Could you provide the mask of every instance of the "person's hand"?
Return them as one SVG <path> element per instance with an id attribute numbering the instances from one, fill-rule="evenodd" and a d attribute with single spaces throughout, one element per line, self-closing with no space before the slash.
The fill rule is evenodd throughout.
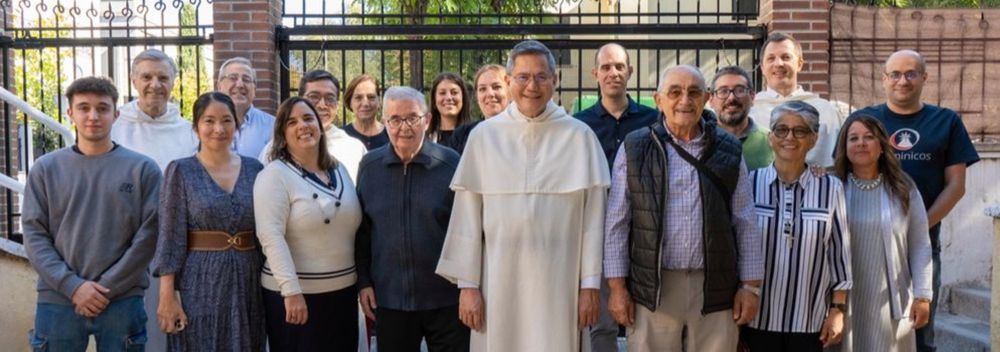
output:
<path id="1" fill-rule="evenodd" d="M 748 290 L 740 288 L 737 292 L 734 299 L 733 318 L 737 325 L 744 325 L 749 323 L 757 314 L 759 307 L 759 297 Z"/>
<path id="2" fill-rule="evenodd" d="M 828 311 L 828 315 L 822 327 L 820 338 L 824 348 L 832 346 L 840 343 L 843 336 L 843 323 L 844 313 L 835 308 L 830 308 Z"/>
<path id="3" fill-rule="evenodd" d="M 814 177 L 823 177 L 827 175 L 828 171 L 827 169 L 817 164 L 813 165 L 810 165 L 809 168 L 810 171 Z"/>
<path id="4" fill-rule="evenodd" d="M 375 314 L 374 312 L 377 307 L 374 291 L 373 287 L 367 287 L 360 290 L 359 295 L 359 301 L 363 312 L 366 317 L 371 320 L 375 322 Z"/>
<path id="5" fill-rule="evenodd" d="M 284 297 L 284 301 L 286 313 L 286 322 L 295 325 L 304 325 L 308 319 L 308 313 L 306 303 L 303 294 L 297 294 L 290 296 Z"/>
<path id="6" fill-rule="evenodd" d="M 929 321 L 930 309 L 930 301 L 925 299 L 914 299 L 911 309 L 910 314 L 910 319 L 912 323 L 914 329 L 918 329 L 923 327 L 927 325 Z"/>
<path id="7" fill-rule="evenodd" d="M 464 288 L 460 290 L 459 309 L 459 317 L 463 324 L 473 330 L 479 332 L 483 332 L 483 323 L 485 315 L 485 308 L 481 293 L 478 288 Z"/>
<path id="8" fill-rule="evenodd" d="M 164 333 L 171 334 L 176 333 L 184 330 L 189 322 L 181 304 L 178 302 L 174 293 L 168 294 L 161 294 L 157 310 L 157 317 L 160 328 Z"/>
<path id="9" fill-rule="evenodd" d="M 74 305 L 74 309 L 77 314 L 90 318 L 98 316 L 107 306 L 110 302 L 104 295 L 111 290 L 93 281 L 86 281 L 77 288 L 73 293 L 71 300 Z"/>
<path id="10" fill-rule="evenodd" d="M 599 290 L 597 289 L 588 289 L 580 289 L 578 308 L 579 319 L 578 323 L 580 329 L 590 326 L 596 323 L 598 318 L 600 305 Z"/>
<path id="11" fill-rule="evenodd" d="M 634 317 L 635 307 L 628 291 L 624 284 L 624 279 L 608 279 L 609 285 L 609 289 L 608 308 L 609 312 L 618 324 L 629 327 L 634 323 Z M 616 282 L 615 280 L 621 280 Z"/>

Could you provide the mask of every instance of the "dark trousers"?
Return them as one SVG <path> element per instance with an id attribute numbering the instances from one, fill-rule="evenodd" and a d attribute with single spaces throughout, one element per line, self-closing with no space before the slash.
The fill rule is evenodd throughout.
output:
<path id="1" fill-rule="evenodd" d="M 922 328 L 916 330 L 916 343 L 918 352 L 936 352 L 936 347 L 934 340 L 934 333 L 935 319 L 938 303 L 941 298 L 939 295 L 941 283 L 941 259 L 940 230 L 941 226 L 940 223 L 929 229 L 932 249 L 933 278 L 932 282 L 933 286 L 933 299 L 930 305 L 930 312 L 928 324 Z"/>
<path id="2" fill-rule="evenodd" d="M 823 352 L 822 344 L 820 340 L 820 333 L 785 333 L 766 331 L 749 328 L 741 329 L 741 337 L 745 341 L 751 352 Z"/>
<path id="3" fill-rule="evenodd" d="M 378 348 L 380 352 L 412 352 L 420 350 L 421 339 L 426 339 L 428 350 L 432 352 L 464 352 L 469 350 L 470 330 L 462 324 L 458 317 L 458 305 L 438 309 L 417 311 L 403 311 L 387 309 L 380 307 L 376 309 L 376 331 Z"/>
<path id="4" fill-rule="evenodd" d="M 280 293 L 264 289 L 263 293 L 266 316 L 266 327 L 270 351 L 311 351 L 356 352 L 358 348 L 358 308 L 356 287 L 352 286 L 344 289 L 326 293 L 304 295 L 308 313 L 307 323 L 303 325 L 293 325 L 285 322 L 286 312 L 283 298 Z"/>

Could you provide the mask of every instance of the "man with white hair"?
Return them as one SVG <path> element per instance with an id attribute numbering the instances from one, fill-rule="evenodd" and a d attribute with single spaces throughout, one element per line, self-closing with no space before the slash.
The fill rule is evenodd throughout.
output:
<path id="1" fill-rule="evenodd" d="M 120 115 L 111 131 L 111 139 L 127 148 L 145 155 L 153 159 L 162 171 L 173 160 L 193 155 L 197 150 L 198 142 L 190 122 L 182 118 L 179 108 L 170 101 L 177 74 L 177 69 L 173 59 L 157 49 L 149 49 L 138 54 L 132 61 L 130 80 L 138 95 L 136 99 L 120 107 Z M 166 336 L 159 328 L 156 313 L 159 302 L 159 280 L 150 280 L 150 286 L 145 292 L 145 308 L 151 318 L 147 322 L 147 340 L 146 351 L 157 352 L 166 350 Z"/>
<path id="2" fill-rule="evenodd" d="M 411 87 L 390 87 L 383 95 L 382 121 L 386 126 L 390 142 L 388 148 L 377 148 L 363 158 L 360 166 L 357 192 L 363 208 L 362 224 L 357 233 L 355 251 L 360 303 L 366 316 L 377 322 L 378 349 L 382 351 L 419 351 L 422 337 L 432 351 L 469 351 L 469 330 L 458 318 L 459 291 L 455 286 L 433 272 L 444 242 L 455 193 L 448 188 L 459 161 L 459 155 L 450 148 L 426 141 L 425 135 L 430 117 L 424 95 Z"/>
<path id="3" fill-rule="evenodd" d="M 116 121 L 111 133 L 112 140 L 130 149 L 151 157 L 162 170 L 172 160 L 193 155 L 197 148 L 198 143 L 190 123 L 182 117 L 178 106 L 170 102 L 171 94 L 177 75 L 177 69 L 173 59 L 157 49 L 150 49 L 140 53 L 133 59 L 130 77 L 131 83 L 138 94 L 136 99 L 120 107 L 120 118 Z M 155 297 L 157 290 L 150 290 Z"/>
<path id="4" fill-rule="evenodd" d="M 258 157 L 264 148 L 270 141 L 273 133 L 275 117 L 253 106 L 256 89 L 256 75 L 251 62 L 243 57 L 234 57 L 225 61 L 220 65 L 218 77 L 216 84 L 216 90 L 227 95 L 233 100 L 236 110 L 239 129 L 237 136 L 234 142 L 236 150 L 239 154 L 253 158 Z"/>
<path id="5" fill-rule="evenodd" d="M 455 202 L 437 273 L 460 285 L 459 318 L 473 331 L 470 346 L 472 351 L 570 351 L 589 350 L 590 340 L 586 327 L 594 324 L 598 316 L 601 258 L 602 222 L 609 178 L 606 158 L 594 133 L 583 123 L 573 118 L 551 100 L 558 82 L 554 56 L 542 43 L 529 40 L 517 44 L 509 54 L 507 66 L 512 102 L 505 111 L 483 122 L 471 133 L 451 186 L 455 193 Z"/>
<path id="6" fill-rule="evenodd" d="M 737 325 L 746 324 L 756 315 L 763 272 L 760 231 L 757 227 L 747 174 L 739 140 L 717 125 L 704 109 L 709 97 L 706 82 L 699 68 L 684 65 L 669 68 L 663 72 L 655 100 L 662 114 L 662 122 L 633 132 L 627 136 L 614 161 L 606 220 L 604 270 L 611 291 L 608 306 L 611 316 L 629 329 L 628 346 L 629 351 L 735 351 L 737 344 Z"/>

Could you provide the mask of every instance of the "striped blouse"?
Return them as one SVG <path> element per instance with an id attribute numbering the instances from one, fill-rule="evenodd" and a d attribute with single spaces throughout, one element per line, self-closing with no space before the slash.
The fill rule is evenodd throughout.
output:
<path id="1" fill-rule="evenodd" d="M 773 165 L 755 170 L 750 175 L 758 224 L 763 232 L 764 273 L 759 314 L 749 325 L 755 329 L 777 332 L 815 333 L 820 331 L 831 301 L 832 292 L 836 290 L 849 290 L 852 284 L 849 240 L 843 183 L 833 176 L 814 177 L 807 169 L 794 184 L 784 184 L 778 179 L 776 170 Z"/>

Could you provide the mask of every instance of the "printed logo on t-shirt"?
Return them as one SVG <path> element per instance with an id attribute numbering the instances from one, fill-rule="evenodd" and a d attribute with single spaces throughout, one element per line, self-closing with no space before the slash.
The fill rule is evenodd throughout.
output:
<path id="1" fill-rule="evenodd" d="M 902 128 L 892 134 L 889 139 L 890 144 L 898 151 L 907 151 L 913 148 L 920 140 L 920 134 L 915 130 L 908 128 Z"/>
<path id="2" fill-rule="evenodd" d="M 119 188 L 119 192 L 130 193 L 132 193 L 134 189 L 134 185 L 130 183 L 122 183 Z"/>

